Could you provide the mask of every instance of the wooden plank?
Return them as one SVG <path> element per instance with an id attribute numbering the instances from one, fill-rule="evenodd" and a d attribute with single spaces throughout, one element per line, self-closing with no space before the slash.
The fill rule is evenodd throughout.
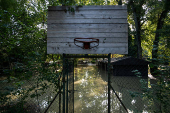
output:
<path id="1" fill-rule="evenodd" d="M 114 23 L 116 24 L 48 24 L 47 30 L 48 28 L 47 32 L 53 29 L 54 30 L 59 28 L 60 29 L 65 29 L 69 28 L 76 29 L 87 29 L 85 28 L 92 29 L 96 29 L 94 28 L 101 29 L 121 29 L 121 28 L 124 29 L 128 30 L 128 24 L 127 23 L 123 24 L 118 24 Z M 120 30 L 122 31 L 124 30 Z"/>
<path id="2" fill-rule="evenodd" d="M 127 37 L 127 33 L 54 33 L 56 32 L 52 33 L 48 33 L 47 31 L 47 36 L 48 38 L 53 37 L 57 37 L 55 38 L 59 37 L 60 38 L 65 37 L 63 38 L 68 37 L 73 37 L 78 38 L 82 37 L 86 38 L 84 37 L 92 38 L 107 37 L 113 37 L 111 38 L 116 37 L 114 38 L 119 37 L 123 37 L 121 38 L 126 37 Z"/>
<path id="3" fill-rule="evenodd" d="M 92 47 L 97 46 L 97 48 L 115 48 L 124 47 L 128 47 L 128 44 L 126 43 L 99 43 L 98 47 L 97 44 L 98 43 L 91 43 L 90 46 Z M 83 47 L 83 43 L 75 43 L 78 45 L 77 47 L 74 43 L 47 43 L 47 47 L 63 48 L 79 48 L 78 46 L 82 47 Z"/>
<path id="4" fill-rule="evenodd" d="M 106 9 L 109 10 L 107 9 L 111 10 L 115 9 L 113 10 L 117 9 L 122 10 L 123 9 L 127 9 L 127 7 L 125 4 L 124 6 L 118 5 L 106 5 L 108 6 L 104 5 L 106 6 L 102 5 L 104 6 L 100 5 L 101 6 L 97 5 L 95 6 L 71 6 L 73 8 L 76 10 L 80 11 L 81 10 L 97 10 L 101 9 L 106 10 Z M 53 6 L 48 6 L 48 10 L 51 11 L 55 11 L 68 10 L 70 6 Z"/>
<path id="5" fill-rule="evenodd" d="M 127 20 L 127 12 L 120 13 L 106 14 L 79 14 L 67 13 L 63 13 L 57 14 L 57 15 L 52 12 L 49 12 L 48 17 L 49 20 L 53 20 L 59 18 L 65 18 L 69 19 L 73 18 L 78 19 L 97 19 L 95 18 L 109 19 L 107 18 L 111 19 L 118 18 L 116 19 L 121 18 L 126 18 Z"/>
<path id="6" fill-rule="evenodd" d="M 98 23 L 99 24 L 104 23 L 102 24 L 108 23 L 106 24 L 115 23 L 127 23 L 127 19 L 59 19 L 57 20 L 48 20 L 47 24 L 48 24 L 63 23 L 68 24 L 66 23 L 71 24 L 69 23 L 74 24 L 87 24 L 91 23 L 95 24 Z"/>
<path id="7" fill-rule="evenodd" d="M 122 32 L 128 32 L 128 29 L 122 28 L 112 29 L 114 28 L 104 28 L 106 29 L 100 28 L 76 28 L 78 29 L 69 28 L 63 29 L 59 28 L 57 29 L 48 29 L 48 33 L 55 33 L 53 32 L 60 33 L 64 33 L 62 32 L 66 33 L 70 33 L 74 32 L 79 33 L 86 33 L 84 32 L 93 33 L 107 33 Z"/>
<path id="8" fill-rule="evenodd" d="M 114 16 L 119 15 L 126 15 L 127 17 L 127 10 L 84 10 L 80 11 L 70 12 L 66 11 L 68 12 L 64 11 L 48 11 L 48 17 L 50 17 L 54 16 L 54 17 L 58 15 L 71 15 L 69 16 L 73 15 L 71 16 L 78 15 L 83 15 L 81 16 L 86 15 L 90 15 L 88 16 L 93 15 L 110 15 Z"/>
<path id="9" fill-rule="evenodd" d="M 119 38 L 121 37 L 117 38 L 107 38 L 109 37 L 105 38 L 101 37 L 99 38 L 97 39 L 99 39 L 99 43 L 128 43 L 128 37 L 127 37 Z M 47 43 L 62 43 L 67 42 L 74 43 L 74 38 L 57 38 L 53 37 L 55 38 L 47 38 Z"/>
<path id="10" fill-rule="evenodd" d="M 47 47 L 47 54 L 64 54 L 62 53 L 69 54 L 109 54 L 107 53 L 116 54 L 128 54 L 128 48 L 124 47 L 114 48 L 94 48 L 90 49 L 74 48 L 58 48 L 60 49 L 53 47 Z"/>

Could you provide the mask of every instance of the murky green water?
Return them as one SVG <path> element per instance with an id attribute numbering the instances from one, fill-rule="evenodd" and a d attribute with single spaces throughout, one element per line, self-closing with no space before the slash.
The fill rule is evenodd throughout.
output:
<path id="1" fill-rule="evenodd" d="M 96 66 L 78 66 L 75 70 L 75 83 L 74 81 L 75 86 L 75 90 L 74 97 L 75 100 L 74 105 L 75 103 L 74 112 L 77 113 L 107 113 L 108 106 L 108 97 L 107 76 L 107 72 L 101 69 Z M 140 79 L 136 77 L 116 76 L 111 75 L 111 84 L 115 91 L 121 101 L 121 102 L 118 99 L 113 91 L 111 91 L 111 112 L 114 113 L 124 113 L 126 112 L 122 104 L 121 103 L 122 102 L 128 111 L 130 113 L 148 113 L 145 109 L 147 105 L 141 97 L 131 97 L 130 92 L 136 92 L 141 93 L 141 86 Z"/>
<path id="2" fill-rule="evenodd" d="M 96 66 L 84 66 L 83 65 L 75 67 L 74 74 L 75 72 L 74 79 L 74 113 L 107 113 L 108 105 L 108 93 L 107 76 L 107 72 L 101 69 Z M 122 102 L 126 108 L 127 108 L 129 113 L 150 113 L 147 110 L 148 102 L 142 98 L 140 97 L 131 97 L 130 92 L 134 92 L 142 93 L 140 79 L 136 77 L 116 76 L 112 75 L 111 80 L 111 84 L 114 89 Z M 43 94 L 37 98 L 30 98 L 30 97 L 27 99 L 29 103 L 35 104 L 38 106 L 32 109 L 40 108 L 38 112 L 44 112 L 49 105 L 53 98 L 55 97 L 56 93 L 53 93 L 54 87 L 54 86 L 49 87 L 51 88 L 46 89 L 44 94 Z M 111 91 L 111 112 L 114 113 L 124 113 L 126 112 L 124 108 L 118 99 L 113 91 Z M 48 113 L 58 113 L 59 111 L 59 96 L 58 96 L 53 103 L 48 111 Z M 26 87 L 35 84 L 35 79 L 32 81 L 26 82 L 24 87 Z"/>
<path id="3" fill-rule="evenodd" d="M 75 87 L 74 89 L 76 90 L 74 94 L 75 104 L 74 112 L 77 113 L 102 113 L 107 112 L 107 82 L 102 80 L 101 76 L 98 71 L 98 68 L 93 66 L 89 66 L 85 67 L 84 66 L 80 66 L 76 68 L 75 69 L 75 80 L 74 85 L 75 83 Z"/>

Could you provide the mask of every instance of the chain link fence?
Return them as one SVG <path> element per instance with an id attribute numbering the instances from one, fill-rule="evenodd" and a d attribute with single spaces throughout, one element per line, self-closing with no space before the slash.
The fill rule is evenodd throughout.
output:
<path id="1" fill-rule="evenodd" d="M 0 82 L 0 110 L 1 113 L 26 113 L 24 112 L 33 113 L 43 113 L 47 111 L 52 113 L 53 112 L 59 112 L 59 101 L 62 95 L 58 96 L 56 96 L 58 93 L 61 86 L 61 80 L 62 72 L 60 72 L 61 68 L 61 66 L 60 66 L 62 62 L 57 62 L 53 63 L 49 63 L 44 65 L 46 66 L 36 65 L 32 65 L 32 69 L 30 66 L 30 70 L 20 73 L 16 72 L 14 73 L 20 77 L 15 77 L 7 76 L 1 77 Z M 4 70 L 7 71 L 11 71 L 8 69 Z M 24 68 L 22 67 L 17 67 L 20 68 Z"/>
<path id="2" fill-rule="evenodd" d="M 152 113 L 156 111 L 160 112 L 161 110 L 168 111 L 169 103 L 169 78 L 169 67 L 164 65 L 159 66 L 159 69 L 161 77 L 151 76 L 148 65 L 151 62 L 141 59 L 134 58 L 121 55 L 111 55 L 111 65 L 110 69 L 111 73 L 111 113 L 123 113 L 127 112 L 130 113 Z M 63 76 L 62 65 L 62 61 L 48 64 L 45 68 L 40 68 L 41 66 L 34 67 L 33 76 L 27 79 L 23 78 L 18 79 L 13 77 L 7 78 L 2 76 L 0 82 L 1 104 L 0 102 L 1 113 L 11 113 L 15 112 L 22 113 L 28 112 L 29 113 L 59 113 L 63 111 L 63 98 L 62 91 L 63 81 L 62 74 Z M 105 94 L 104 91 L 101 96 L 95 97 L 97 102 L 106 108 L 103 112 L 107 112 L 107 99 L 100 101 L 97 98 L 103 99 L 103 96 L 107 97 L 107 73 L 108 75 L 107 59 L 98 59 L 97 64 L 98 70 L 95 70 L 96 72 L 91 71 L 95 66 L 88 68 L 88 71 L 82 71 L 87 68 L 79 68 L 73 69 L 73 64 L 68 66 L 72 70 L 66 70 L 68 73 L 68 90 L 66 86 L 65 91 L 68 91 L 68 95 L 69 96 L 65 95 L 66 101 L 68 97 L 68 106 L 65 102 L 65 111 L 68 107 L 68 113 L 73 113 L 75 108 L 74 104 L 78 101 L 74 102 L 74 98 L 81 98 L 81 93 L 74 95 L 74 84 L 77 84 L 78 82 L 83 83 L 88 86 L 88 84 L 93 84 L 94 87 L 97 82 L 93 81 L 85 84 L 85 82 L 83 81 L 80 82 L 76 77 L 81 75 L 76 75 L 74 77 L 74 70 L 76 70 L 76 74 L 80 72 L 85 72 L 82 75 L 95 75 L 95 77 L 87 78 L 87 81 L 91 79 L 101 78 L 106 83 L 98 82 L 105 84 L 104 89 L 106 90 Z M 82 100 L 88 105 L 86 107 L 91 105 L 93 103 L 87 103 L 86 100 Z M 99 83 L 95 89 L 96 92 L 100 87 Z M 31 73 L 27 72 L 24 77 L 25 77 Z M 92 109 L 90 106 L 86 111 Z M 66 79 L 65 84 L 67 84 L 67 76 Z M 80 78 L 84 80 L 85 78 Z M 85 94 L 89 92 L 87 91 Z"/>
<path id="3" fill-rule="evenodd" d="M 152 113 L 155 111 L 159 112 L 163 109 L 168 112 L 170 111 L 168 109 L 170 104 L 168 100 L 169 100 L 169 66 L 165 65 L 159 65 L 159 70 L 160 77 L 155 77 L 150 74 L 148 64 L 151 62 L 145 63 L 147 61 L 134 58 L 135 59 L 128 59 L 131 57 L 125 57 L 122 55 L 112 55 L 111 80 L 111 113 L 123 113 L 127 112 L 132 113 Z M 62 73 L 54 71 L 52 72 L 48 70 L 56 70 L 49 66 L 42 74 L 41 71 L 35 71 L 33 76 L 28 79 L 22 79 L 20 80 L 16 78 L 12 77 L 6 78 L 8 77 L 1 77 L 0 82 L 0 86 L 1 101 L 0 103 L 1 113 L 26 113 L 24 112 L 33 113 L 58 113 L 62 112 L 63 105 L 62 96 L 62 90 L 59 90 L 63 83 L 62 78 Z M 97 66 L 100 68 L 99 72 L 106 77 L 101 78 L 107 82 L 107 73 L 108 69 L 107 64 L 107 59 L 100 59 L 101 64 Z M 73 99 L 72 103 L 69 104 L 69 110 L 74 107 Z M 28 71 L 25 75 L 32 74 Z M 165 59 L 159 58 L 160 62 Z M 73 85 L 73 82 L 68 83 Z M 68 88 L 71 90 L 73 87 Z M 71 113 L 73 110 L 68 112 Z M 141 65 L 142 63 L 146 65 Z M 100 71 L 103 70 L 103 72 Z"/>

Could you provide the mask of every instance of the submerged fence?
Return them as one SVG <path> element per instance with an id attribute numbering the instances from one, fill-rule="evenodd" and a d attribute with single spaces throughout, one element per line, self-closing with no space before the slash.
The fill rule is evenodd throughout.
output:
<path id="1" fill-rule="evenodd" d="M 96 73 L 98 76 L 101 75 L 102 80 L 108 82 L 108 75 L 107 73 L 110 67 L 110 83 L 110 113 L 126 113 L 124 112 L 132 113 L 130 112 L 138 113 L 142 113 L 146 112 L 151 113 L 155 112 L 164 111 L 169 112 L 169 88 L 169 78 L 168 80 L 169 72 L 169 67 L 165 65 L 160 65 L 159 71 L 161 76 L 151 76 L 151 74 L 148 70 L 148 61 L 129 57 L 119 57 L 115 56 L 111 60 L 111 65 L 109 68 L 107 64 L 108 63 L 107 59 L 96 59 L 98 63 L 97 70 L 98 74 Z M 19 79 L 12 77 L 10 79 L 6 78 L 1 78 L 0 84 L 1 96 L 0 109 L 1 107 L 1 113 L 16 112 L 22 113 L 25 112 L 31 113 L 35 112 L 40 113 L 63 113 L 64 109 L 68 113 L 74 113 L 74 91 L 74 83 L 77 83 L 76 79 L 74 75 L 74 66 L 72 61 L 70 62 L 66 60 L 66 66 L 65 70 L 59 71 L 53 71 L 60 68 L 58 67 L 54 69 L 50 66 L 42 71 L 44 72 L 40 74 L 40 71 L 35 71 L 34 76 L 26 78 L 27 73 L 24 78 Z M 99 101 L 101 105 L 108 107 L 108 100 L 102 100 L 104 101 Z M 65 97 L 63 97 L 63 86 L 66 92 Z M 106 88 L 106 93 L 105 97 L 108 97 L 108 93 Z M 92 81 L 91 85 L 92 83 L 95 87 L 95 82 Z M 63 73 L 65 73 L 65 78 L 63 78 Z M 87 109 L 90 109 L 87 105 Z M 89 71 L 89 73 L 94 73 Z M 89 103 L 89 105 L 93 103 Z M 106 112 L 108 112 L 106 108 Z M 65 86 L 62 85 L 65 84 Z"/>
<path id="2" fill-rule="evenodd" d="M 24 112 L 33 113 L 42 113 L 46 111 L 46 110 L 58 112 L 60 111 L 59 107 L 61 102 L 62 95 L 56 96 L 61 93 L 62 81 L 62 72 L 60 72 L 61 67 L 61 63 L 56 62 L 54 63 L 50 63 L 44 66 L 42 66 L 37 63 L 36 63 L 30 66 L 33 66 L 29 68 L 31 70 L 25 70 L 27 71 L 21 73 L 15 72 L 16 77 L 11 77 L 9 74 L 9 77 L 1 77 L 0 84 L 0 112 L 3 113 L 26 113 Z M 50 108 L 50 109 L 47 108 L 51 107 Z M 24 67 L 19 67 L 22 68 Z"/>

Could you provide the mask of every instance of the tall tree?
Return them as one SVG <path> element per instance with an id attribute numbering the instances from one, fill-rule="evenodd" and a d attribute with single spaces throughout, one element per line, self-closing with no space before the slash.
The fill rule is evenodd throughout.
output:
<path id="1" fill-rule="evenodd" d="M 118 3 L 118 5 L 122 5 L 122 0 L 116 0 Z"/>
<path id="2" fill-rule="evenodd" d="M 137 45 L 137 57 L 141 59 L 142 58 L 142 54 L 141 39 L 141 33 L 143 22 L 141 21 L 144 21 L 143 18 L 145 14 L 145 9 L 143 9 L 143 5 L 144 5 L 146 1 L 144 0 L 136 0 L 138 1 L 134 0 L 129 0 L 128 4 L 129 8 L 129 12 L 130 16 L 131 14 L 133 15 L 133 19 L 135 24 L 135 32 L 136 30 L 135 35 L 135 37 Z"/>
<path id="3" fill-rule="evenodd" d="M 162 7 L 162 9 L 160 13 L 158 13 L 157 17 L 158 15 L 158 18 L 156 22 L 157 22 L 156 27 L 157 25 L 156 29 L 155 38 L 153 42 L 152 57 L 152 61 L 153 67 L 151 67 L 151 71 L 152 75 L 157 75 L 160 73 L 156 73 L 157 68 L 158 70 L 157 60 L 156 60 L 158 57 L 158 52 L 159 44 L 161 37 L 161 33 L 162 35 L 161 30 L 162 30 L 165 23 L 165 19 L 166 19 L 168 14 L 170 10 L 170 1 L 168 0 L 164 0 L 159 2 L 163 2 L 160 4 L 164 5 Z"/>

